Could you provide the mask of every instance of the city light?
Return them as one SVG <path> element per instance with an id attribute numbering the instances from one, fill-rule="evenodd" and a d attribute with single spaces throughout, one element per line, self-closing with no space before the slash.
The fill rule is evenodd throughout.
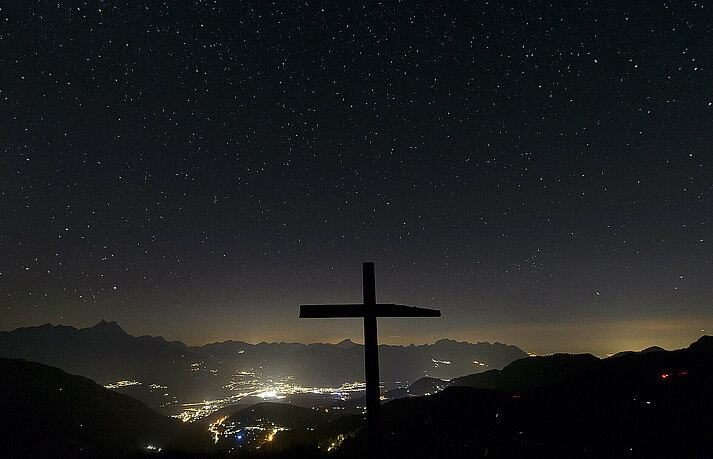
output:
<path id="1" fill-rule="evenodd" d="M 256 396 L 266 400 L 281 400 L 291 395 L 308 393 L 320 395 L 329 395 L 336 399 L 345 400 L 352 398 L 354 394 L 362 393 L 365 389 L 365 382 L 347 382 L 338 387 L 324 387 L 304 386 L 294 383 L 294 375 L 276 378 L 265 377 L 261 375 L 259 369 L 244 369 L 234 373 L 229 383 L 223 387 L 233 394 L 223 398 L 189 403 L 180 404 L 182 411 L 172 416 L 185 422 L 192 422 L 210 415 L 222 408 L 232 405 L 249 396 Z"/>
<path id="2" fill-rule="evenodd" d="M 142 383 L 138 381 L 132 380 L 123 380 L 117 382 L 106 385 L 104 387 L 108 389 L 114 389 L 122 387 L 133 386 L 141 385 Z"/>

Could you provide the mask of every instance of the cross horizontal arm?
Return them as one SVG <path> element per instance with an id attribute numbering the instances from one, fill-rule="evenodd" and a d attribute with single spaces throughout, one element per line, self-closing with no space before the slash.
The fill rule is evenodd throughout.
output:
<path id="1" fill-rule="evenodd" d="M 341 318 L 373 316 L 380 317 L 441 317 L 440 310 L 393 304 L 378 303 L 373 305 L 355 304 L 323 305 L 301 305 L 299 318 Z"/>

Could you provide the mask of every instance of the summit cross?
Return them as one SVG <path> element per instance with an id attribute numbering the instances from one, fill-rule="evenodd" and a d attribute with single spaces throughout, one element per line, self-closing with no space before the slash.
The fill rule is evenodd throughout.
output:
<path id="1" fill-rule="evenodd" d="M 311 305 L 301 305 L 299 318 L 363 318 L 364 322 L 366 398 L 367 432 L 369 447 L 372 453 L 377 453 L 380 446 L 380 431 L 381 427 L 380 406 L 380 390 L 377 327 L 377 317 L 440 317 L 442 313 L 438 310 L 387 303 L 376 303 L 374 262 L 364 262 L 363 267 L 363 304 Z"/>

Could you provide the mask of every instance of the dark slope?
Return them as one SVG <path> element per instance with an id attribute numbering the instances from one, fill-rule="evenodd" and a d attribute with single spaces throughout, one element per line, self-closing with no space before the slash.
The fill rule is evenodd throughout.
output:
<path id="1" fill-rule="evenodd" d="M 604 387 L 615 387 L 640 383 L 665 374 L 674 374 L 694 369 L 705 371 L 710 363 L 708 352 L 713 353 L 713 337 L 704 336 L 687 348 L 673 351 L 658 350 L 624 353 L 615 358 L 599 359 L 589 354 L 558 354 L 550 356 L 530 357 L 513 362 L 501 370 L 494 370 L 453 379 L 450 386 L 464 386 L 507 391 L 513 393 L 519 393 L 536 388 L 567 384 L 584 385 L 595 383 Z"/>
<path id="2" fill-rule="evenodd" d="M 450 382 L 435 378 L 425 377 L 416 381 L 408 387 L 408 394 L 411 396 L 421 396 L 429 394 L 433 394 L 444 389 Z"/>
<path id="3" fill-rule="evenodd" d="M 600 361 L 590 356 L 553 356 L 512 363 L 497 376 L 486 376 L 486 382 L 516 388 L 518 393 L 454 386 L 432 396 L 401 399 L 384 405 L 384 456 L 389 457 L 427 458 L 434 457 L 484 457 L 543 457 L 591 458 L 610 457 L 710 457 L 713 446 L 713 337 L 703 337 L 688 348 L 669 352 L 638 353 Z M 366 457 L 363 433 L 343 444 L 339 457 Z M 528 385 L 522 378 L 528 370 L 533 372 L 533 383 Z"/>
<path id="4" fill-rule="evenodd" d="M 324 412 L 317 411 L 313 409 L 300 407 L 284 403 L 262 402 L 236 411 L 226 419 L 226 423 L 235 422 L 244 425 L 255 425 L 268 420 L 276 425 L 284 426 L 295 429 L 313 428 L 327 421 L 330 417 Z"/>
<path id="5" fill-rule="evenodd" d="M 135 399 L 106 389 L 90 380 L 80 376 L 70 375 L 59 369 L 24 360 L 0 359 L 0 403 L 3 408 L 3 414 L 0 418 L 0 429 L 3 433 L 0 442 L 0 455 L 6 457 L 55 457 L 106 456 L 120 455 L 143 450 L 150 444 L 165 449 L 190 450 L 202 450 L 210 445 L 210 440 L 201 429 L 160 415 Z"/>
<path id="6" fill-rule="evenodd" d="M 431 396 L 399 399 L 385 404 L 382 409 L 383 427 L 382 431 L 383 445 L 382 457 L 399 458 L 438 458 L 461 457 L 484 457 L 488 451 L 487 457 L 492 457 L 495 447 L 501 444 L 500 451 L 506 451 L 513 453 L 506 457 L 518 457 L 518 453 L 526 450 L 516 442 L 511 442 L 497 423 L 496 415 L 511 403 L 511 397 L 503 392 L 461 387 L 452 387 Z M 365 433 L 362 429 L 352 438 L 347 438 L 335 456 L 341 458 L 368 458 Z"/>
<path id="7" fill-rule="evenodd" d="M 501 390 L 512 392 L 520 392 L 531 388 L 545 386 L 569 378 L 573 375 L 585 375 L 597 369 L 599 363 L 599 359 L 589 354 L 574 355 L 570 354 L 557 354 L 552 356 L 532 357 L 524 358 L 511 363 L 501 370 L 492 370 L 453 379 L 450 386 L 465 386 Z"/>

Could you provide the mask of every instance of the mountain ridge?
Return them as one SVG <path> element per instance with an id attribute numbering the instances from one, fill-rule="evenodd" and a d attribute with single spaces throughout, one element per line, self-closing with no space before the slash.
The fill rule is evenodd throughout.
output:
<path id="1" fill-rule="evenodd" d="M 617 378 L 624 377 L 634 380 L 651 377 L 684 374 L 688 373 L 691 369 L 700 367 L 700 371 L 707 371 L 700 363 L 706 355 L 713 355 L 713 336 L 704 335 L 685 348 L 669 351 L 653 346 L 638 352 L 631 351 L 619 353 L 607 358 L 601 359 L 589 354 L 556 354 L 548 356 L 529 357 L 515 361 L 502 368 L 451 379 L 449 386 L 462 386 L 518 393 L 552 385 L 574 384 L 585 385 L 589 379 L 596 379 L 602 384 L 609 384 L 606 378 Z"/>
<path id="2" fill-rule="evenodd" d="M 243 341 L 231 340 L 190 347 L 179 341 L 166 341 L 163 337 L 146 335 L 138 337 L 128 334 L 114 321 L 103 320 L 93 326 L 79 329 L 70 326 L 46 324 L 38 327 L 24 327 L 11 331 L 0 332 L 0 357 L 26 359 L 61 368 L 70 373 L 85 376 L 104 385 L 124 380 L 134 380 L 149 385 L 167 386 L 170 390 L 140 394 L 140 389 L 129 389 L 132 395 L 155 407 L 165 405 L 164 393 L 168 392 L 179 401 L 192 401 L 229 396 L 227 386 L 233 381 L 243 381 L 239 374 L 249 373 L 265 380 L 289 377 L 295 383 L 310 387 L 338 387 L 346 382 L 363 381 L 364 369 L 363 346 L 347 339 L 337 343 L 266 343 L 250 344 Z M 527 355 L 516 346 L 481 342 L 476 344 L 443 339 L 431 344 L 403 346 L 379 345 L 382 380 L 391 384 L 387 389 L 404 386 L 424 376 L 447 379 L 481 370 L 499 368 Z"/>
<path id="3" fill-rule="evenodd" d="M 363 346 L 363 344 L 353 341 L 348 337 L 336 343 L 322 342 L 305 343 L 294 341 L 262 341 L 255 343 L 251 343 L 246 341 L 233 339 L 228 339 L 221 341 L 210 341 L 203 344 L 195 345 L 190 345 L 185 343 L 181 340 L 169 340 L 160 335 L 134 335 L 124 330 L 116 320 L 112 320 L 100 319 L 100 321 L 93 325 L 85 327 L 77 327 L 69 325 L 59 324 L 54 324 L 49 322 L 39 325 L 17 327 L 13 329 L 0 331 L 0 334 L 20 332 L 25 330 L 48 329 L 62 329 L 78 331 L 87 330 L 116 330 L 135 338 L 158 338 L 168 343 L 179 343 L 188 348 L 200 348 L 211 345 L 232 343 L 239 344 L 244 344 L 253 346 L 260 345 L 286 345 L 297 344 L 306 346 L 314 344 L 334 345 L 347 344 L 358 346 Z M 421 344 L 411 343 L 407 345 L 399 344 L 379 344 L 380 347 L 385 346 L 406 348 L 411 347 L 429 346 L 448 343 L 475 345 L 482 344 L 507 346 L 520 349 L 517 345 L 503 343 L 496 341 L 491 343 L 487 341 L 470 342 L 465 340 L 461 341 L 449 338 L 440 338 L 432 343 L 423 343 Z"/>

